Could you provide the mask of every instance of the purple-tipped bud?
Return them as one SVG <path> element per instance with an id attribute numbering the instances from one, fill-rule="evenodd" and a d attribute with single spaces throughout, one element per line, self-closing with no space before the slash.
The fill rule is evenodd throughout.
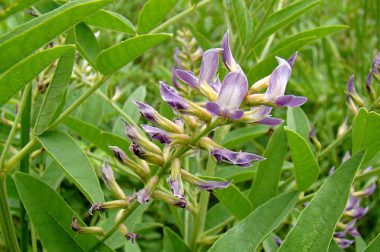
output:
<path id="1" fill-rule="evenodd" d="M 114 174 L 112 169 L 108 163 L 104 160 L 101 170 L 102 176 L 104 183 L 108 186 L 113 182 L 115 181 Z"/>
<path id="2" fill-rule="evenodd" d="M 83 228 L 79 225 L 78 220 L 74 215 L 72 218 L 71 227 L 73 231 L 78 232 Z"/>
<path id="3" fill-rule="evenodd" d="M 139 234 L 128 232 L 125 236 L 129 242 L 130 240 L 133 245 L 136 241 L 136 238 L 137 240 L 140 236 Z"/>
<path id="4" fill-rule="evenodd" d="M 251 166 L 251 162 L 264 160 L 265 158 L 255 154 L 244 152 L 235 152 L 225 149 L 214 149 L 210 151 L 210 154 L 219 162 L 223 161 L 232 164 L 237 165 L 241 167 L 249 167 Z"/>
<path id="5" fill-rule="evenodd" d="M 291 56 L 288 60 L 289 65 L 292 67 L 298 55 L 298 51 L 296 52 L 292 55 Z"/>
<path id="6" fill-rule="evenodd" d="M 198 89 L 200 84 L 198 78 L 190 71 L 186 71 L 181 69 L 177 69 L 176 72 L 176 76 L 183 82 L 187 84 L 192 88 L 194 89 Z"/>
<path id="7" fill-rule="evenodd" d="M 214 189 L 223 189 L 228 187 L 232 182 L 233 181 L 200 181 L 194 183 L 196 187 L 202 190 L 207 190 L 205 191 L 213 192 Z"/>
<path id="8" fill-rule="evenodd" d="M 174 88 L 169 86 L 163 82 L 160 82 L 160 93 L 163 100 L 168 103 L 169 106 L 176 110 L 182 111 L 188 109 L 189 107 L 189 105 L 184 98 L 182 98 Z"/>
<path id="9" fill-rule="evenodd" d="M 127 155 L 123 150 L 116 146 L 109 146 L 110 149 L 113 153 L 115 157 L 121 164 L 125 165 L 125 162 L 127 158 Z"/>
<path id="10" fill-rule="evenodd" d="M 209 83 L 209 84 L 214 91 L 218 94 L 220 93 L 221 85 L 222 85 L 220 81 L 219 76 L 217 76 L 213 81 Z"/>
<path id="11" fill-rule="evenodd" d="M 367 213 L 369 209 L 368 207 L 364 208 L 360 207 L 356 207 L 349 211 L 346 211 L 345 214 L 354 218 L 355 219 L 359 219 L 361 218 Z"/>
<path id="12" fill-rule="evenodd" d="M 354 243 L 354 242 L 355 241 L 346 239 L 338 238 L 334 238 L 334 239 L 340 248 L 345 249 L 347 248 Z"/>
<path id="13" fill-rule="evenodd" d="M 377 187 L 375 183 L 372 183 L 370 186 L 363 190 L 363 194 L 368 197 L 369 196 L 373 194 Z"/>
<path id="14" fill-rule="evenodd" d="M 156 123 L 157 121 L 157 116 L 158 112 L 155 109 L 148 105 L 144 103 L 138 101 L 134 101 L 134 102 L 140 111 L 141 115 L 149 121 L 153 123 Z"/>
<path id="15" fill-rule="evenodd" d="M 356 227 L 356 219 L 355 219 L 351 221 L 345 225 L 345 231 L 349 234 L 354 237 L 356 237 L 360 236 L 360 235 Z"/>
<path id="16" fill-rule="evenodd" d="M 103 212 L 106 210 L 102 207 L 101 203 L 94 203 L 94 205 L 93 203 L 88 211 L 90 215 L 92 215 L 96 212 Z"/>
<path id="17" fill-rule="evenodd" d="M 172 142 L 170 138 L 169 133 L 159 128 L 147 125 L 141 125 L 141 126 L 144 130 L 152 139 L 157 140 L 161 143 L 166 144 L 168 144 Z"/>
<path id="18" fill-rule="evenodd" d="M 150 190 L 148 188 L 144 188 L 140 190 L 136 193 L 137 199 L 137 200 L 140 204 L 144 204 L 150 201 Z"/>
<path id="19" fill-rule="evenodd" d="M 134 143 L 130 145 L 129 149 L 132 153 L 138 157 L 142 158 L 145 153 L 145 152 L 138 144 L 134 144 Z"/>
<path id="20" fill-rule="evenodd" d="M 222 55 L 223 61 L 225 65 L 230 72 L 241 71 L 241 69 L 239 65 L 236 62 L 232 54 L 232 53 L 229 41 L 229 31 L 227 31 L 224 36 L 222 42 L 222 50 L 223 48 Z"/>
<path id="21" fill-rule="evenodd" d="M 349 94 L 353 94 L 357 92 L 356 91 L 354 83 L 354 75 L 350 75 L 352 76 L 350 77 L 348 82 L 347 83 L 347 91 Z"/>
<path id="22" fill-rule="evenodd" d="M 125 128 L 125 133 L 128 138 L 130 141 L 134 142 L 140 138 L 140 135 L 137 129 L 129 124 L 125 121 L 124 120 Z"/>

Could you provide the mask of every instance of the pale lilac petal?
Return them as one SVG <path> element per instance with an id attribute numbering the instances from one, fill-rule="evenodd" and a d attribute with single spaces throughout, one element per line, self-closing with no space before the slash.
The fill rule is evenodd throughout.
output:
<path id="1" fill-rule="evenodd" d="M 363 190 L 363 194 L 368 197 L 369 196 L 373 194 L 376 189 L 376 184 L 374 183 L 373 182 L 370 186 Z"/>
<path id="2" fill-rule="evenodd" d="M 222 85 L 217 102 L 220 106 L 226 109 L 234 110 L 239 108 L 246 95 L 248 91 L 248 82 L 246 76 L 241 72 L 232 72 L 227 75 L 223 81 Z"/>
<path id="3" fill-rule="evenodd" d="M 214 49 L 210 49 L 203 53 L 202 61 L 201 65 L 199 78 L 201 83 L 205 82 L 207 84 L 211 82 L 217 71 L 219 63 L 219 54 L 221 50 L 220 48 L 216 48 Z"/>
<path id="4" fill-rule="evenodd" d="M 110 182 L 115 181 L 114 175 L 113 171 L 108 163 L 104 160 L 101 170 L 103 180 L 106 185 L 109 186 Z"/>
<path id="5" fill-rule="evenodd" d="M 139 109 L 141 114 L 145 118 L 149 121 L 153 123 L 156 123 L 156 115 L 158 112 L 153 108 L 151 106 L 144 103 L 138 101 L 134 101 L 134 102 Z"/>
<path id="6" fill-rule="evenodd" d="M 228 187 L 232 182 L 233 181 L 203 181 L 201 182 L 196 182 L 195 185 L 198 188 L 202 190 L 207 190 L 205 191 L 213 192 L 214 189 L 223 189 Z"/>
<path id="7" fill-rule="evenodd" d="M 231 110 L 223 108 L 216 103 L 212 102 L 208 102 L 205 107 L 211 114 L 234 120 L 240 119 L 244 115 L 244 111 L 239 109 Z"/>
<path id="8" fill-rule="evenodd" d="M 189 105 L 188 104 L 183 97 L 182 98 L 174 88 L 169 86 L 163 82 L 160 82 L 160 93 L 163 100 L 168 103 L 168 105 L 174 109 L 180 110 L 184 110 L 188 108 L 189 108 Z"/>
<path id="9" fill-rule="evenodd" d="M 271 100 L 279 96 L 280 96 L 284 95 L 288 81 L 290 78 L 292 70 L 290 64 L 285 60 L 281 58 L 277 58 L 279 65 L 275 68 L 270 76 L 268 87 L 268 88 L 266 92 L 266 99 Z"/>
<path id="10" fill-rule="evenodd" d="M 172 190 L 173 195 L 181 199 L 183 199 L 185 198 L 184 193 L 183 185 L 181 180 L 179 179 L 174 179 L 168 178 L 168 183 Z"/>
<path id="11" fill-rule="evenodd" d="M 275 104 L 280 107 L 286 107 L 284 106 L 291 107 L 298 107 L 306 103 L 307 99 L 306 97 L 290 95 L 281 95 L 283 96 L 278 96 L 275 100 Z"/>
<path id="12" fill-rule="evenodd" d="M 289 107 L 298 107 L 306 103 L 307 102 L 307 98 L 306 97 L 298 96 L 294 96 L 294 98 L 286 105 Z"/>
<path id="13" fill-rule="evenodd" d="M 215 92 L 219 94 L 221 87 L 222 84 L 221 83 L 219 79 L 219 76 L 217 76 L 213 81 L 208 84 L 212 87 L 210 88 L 213 88 Z"/>
<path id="14" fill-rule="evenodd" d="M 298 53 L 299 52 L 295 52 L 288 60 L 289 65 L 292 67 L 297 57 Z"/>
<path id="15" fill-rule="evenodd" d="M 173 86 L 179 89 L 183 88 L 182 87 L 182 86 L 177 80 L 178 77 L 176 72 L 176 68 L 174 67 L 172 67 L 172 82 Z"/>
<path id="16" fill-rule="evenodd" d="M 168 133 L 165 131 L 159 128 L 143 124 L 141 126 L 148 135 L 153 139 L 157 140 L 161 143 L 166 144 L 168 144 L 172 142 Z"/>
<path id="17" fill-rule="evenodd" d="M 227 31 L 224 36 L 222 42 L 222 50 L 223 48 L 222 55 L 223 61 L 228 70 L 232 72 L 234 71 L 238 71 L 240 68 L 238 64 L 236 62 L 232 54 L 229 41 L 229 31 Z"/>
<path id="18" fill-rule="evenodd" d="M 279 125 L 284 121 L 281 119 L 270 117 L 266 117 L 268 118 L 265 118 L 261 120 L 256 122 L 256 123 L 264 125 L 273 126 Z"/>
<path id="19" fill-rule="evenodd" d="M 197 89 L 195 88 L 199 88 L 199 81 L 196 77 L 191 71 L 187 71 L 179 69 L 177 69 L 176 72 L 178 78 L 182 81 L 186 83 L 191 87 Z"/>
<path id="20" fill-rule="evenodd" d="M 144 204 L 148 202 L 149 202 L 150 198 L 150 193 L 148 189 L 144 188 L 140 190 L 136 193 L 137 199 L 137 200 L 140 204 Z"/>
<path id="21" fill-rule="evenodd" d="M 214 149 L 210 151 L 210 153 L 218 162 L 222 162 L 221 161 L 236 165 L 243 167 L 247 167 L 251 166 L 251 162 L 264 160 L 265 158 L 255 154 L 244 152 L 235 152 L 225 149 Z"/>

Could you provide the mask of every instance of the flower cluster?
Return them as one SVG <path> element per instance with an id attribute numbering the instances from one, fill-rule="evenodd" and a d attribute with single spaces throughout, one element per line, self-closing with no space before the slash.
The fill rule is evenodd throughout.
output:
<path id="1" fill-rule="evenodd" d="M 245 168 L 251 166 L 252 162 L 263 160 L 264 158 L 256 154 L 240 151 L 236 152 L 225 148 L 212 139 L 211 134 L 213 130 L 220 126 L 238 123 L 249 123 L 264 124 L 272 126 L 280 124 L 282 120 L 271 117 L 272 107 L 293 107 L 302 105 L 306 102 L 306 98 L 292 95 L 285 95 L 285 90 L 292 71 L 292 66 L 296 58 L 296 53 L 288 61 L 277 57 L 278 65 L 269 76 L 255 83 L 249 88 L 247 78 L 242 68 L 236 61 L 232 54 L 227 31 L 222 42 L 222 48 L 209 49 L 203 53 L 199 71 L 185 69 L 178 56 L 178 51 L 175 56 L 177 68 L 173 69 L 173 87 L 160 81 L 160 93 L 162 98 L 171 108 L 177 117 L 173 120 L 169 120 L 151 106 L 140 101 L 134 101 L 142 115 L 150 124 L 144 124 L 139 127 L 131 122 L 125 122 L 125 134 L 131 143 L 128 154 L 118 146 L 109 146 L 116 159 L 123 165 L 131 169 L 141 180 L 145 186 L 132 196 L 126 196 L 115 180 L 111 167 L 105 161 L 102 169 L 103 179 L 118 200 L 94 204 L 90 210 L 90 215 L 95 211 L 103 211 L 108 208 L 122 208 L 121 212 L 127 210 L 133 202 L 143 204 L 149 201 L 153 198 L 192 211 L 193 207 L 186 197 L 183 180 L 193 185 L 199 189 L 211 192 L 216 189 L 222 189 L 230 185 L 231 181 L 209 181 L 193 174 L 181 167 L 181 159 L 200 150 L 206 151 L 218 162 L 223 162 Z M 218 72 L 220 55 L 228 72 L 221 82 L 219 79 Z M 126 237 L 133 240 L 138 236 L 129 232 L 126 226 L 120 227 Z M 163 178 L 166 173 L 170 174 L 166 180 L 171 192 L 166 189 Z"/>
<path id="2" fill-rule="evenodd" d="M 336 231 L 334 233 L 334 240 L 340 247 L 344 249 L 348 247 L 355 242 L 352 238 L 360 236 L 356 226 L 357 222 L 368 212 L 369 208 L 367 207 L 363 207 L 361 203 L 362 198 L 371 196 L 376 189 L 376 185 L 377 184 L 373 183 L 368 186 L 356 192 L 352 186 L 351 190 L 350 195 L 345 209 L 342 217 L 338 223 Z M 343 159 L 343 162 L 347 160 L 351 155 L 347 152 Z M 369 167 L 365 169 L 364 168 L 363 173 L 366 173 L 373 168 Z M 335 172 L 334 166 L 330 171 L 330 176 Z"/>

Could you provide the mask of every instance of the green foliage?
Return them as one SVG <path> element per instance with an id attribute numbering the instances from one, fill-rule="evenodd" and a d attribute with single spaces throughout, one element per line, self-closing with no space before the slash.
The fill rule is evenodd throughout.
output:
<path id="1" fill-rule="evenodd" d="M 134 34 L 135 32 L 135 28 L 131 22 L 128 19 L 121 15 L 115 12 L 111 11 L 103 10 L 99 10 L 89 17 L 84 21 L 87 25 L 93 26 L 101 28 L 115 30 L 115 31 L 124 32 L 128 34 Z"/>

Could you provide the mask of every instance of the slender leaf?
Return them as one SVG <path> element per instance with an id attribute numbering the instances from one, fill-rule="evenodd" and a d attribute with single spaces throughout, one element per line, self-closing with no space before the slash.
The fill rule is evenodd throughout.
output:
<path id="1" fill-rule="evenodd" d="M 138 19 L 137 30 L 140 33 L 146 33 L 150 31 L 158 25 L 167 15 L 170 11 L 176 4 L 179 1 L 175 0 L 148 0 L 150 1 L 146 2 L 141 11 Z"/>
<path id="2" fill-rule="evenodd" d="M 260 206 L 238 224 L 228 231 L 219 239 L 214 243 L 209 252 L 238 251 L 255 251 L 261 242 L 284 220 L 295 205 L 298 195 L 297 193 L 292 192 L 280 195 L 274 198 Z"/>
<path id="3" fill-rule="evenodd" d="M 80 53 L 91 65 L 95 66 L 95 60 L 100 51 L 98 43 L 96 38 L 92 30 L 86 24 L 82 22 L 75 26 L 76 38 L 76 45 Z"/>
<path id="4" fill-rule="evenodd" d="M 297 221 L 297 223 L 287 236 L 284 241 L 279 250 L 279 252 L 286 251 L 327 251 L 330 242 L 332 238 L 335 227 L 345 209 L 351 186 L 356 173 L 362 162 L 364 157 L 364 153 L 360 152 L 351 157 L 349 160 L 342 164 L 332 176 L 328 178 L 308 205 L 302 212 Z"/>
<path id="5" fill-rule="evenodd" d="M 79 234 L 72 231 L 70 225 L 72 217 L 77 215 L 76 214 L 73 209 L 62 199 L 60 195 L 46 184 L 30 175 L 18 172 L 14 176 L 14 178 L 19 195 L 32 222 L 45 249 L 49 251 L 65 252 L 70 251 L 109 251 L 113 251 L 91 235 Z M 83 222 L 79 220 L 79 224 L 84 226 Z"/>
<path id="6" fill-rule="evenodd" d="M 28 22 L 18 27 L 14 30 L 0 38 L 0 58 L 8 60 L 0 60 L 0 72 L 2 72 L 10 67 L 37 49 L 45 44 L 58 35 L 72 27 L 96 11 L 112 1 L 113 0 L 80 0 L 78 1 L 70 2 L 50 12 Z"/>
<path id="7" fill-rule="evenodd" d="M 361 150 L 366 150 L 366 156 L 363 163 L 363 166 L 367 166 L 374 162 L 378 161 L 380 158 L 380 138 L 378 137 L 380 134 L 380 114 L 373 112 L 373 111 L 368 113 L 363 107 L 359 112 L 356 118 L 354 123 L 352 136 L 353 150 L 353 154 Z"/>
<path id="8" fill-rule="evenodd" d="M 225 3 L 228 2 L 228 4 L 226 7 L 227 9 L 231 9 L 233 20 L 235 24 L 239 37 L 243 44 L 244 44 L 248 36 L 247 35 L 249 31 L 248 30 L 248 18 L 249 14 L 244 0 L 231 0 L 229 1 L 225 1 Z"/>
<path id="9" fill-rule="evenodd" d="M 307 142 L 297 133 L 290 129 L 286 128 L 285 130 L 291 152 L 293 163 L 294 163 L 295 177 L 297 184 L 298 190 L 303 191 L 307 190 L 314 182 L 318 177 L 319 172 L 319 168 L 318 163 Z"/>
<path id="10" fill-rule="evenodd" d="M 82 105 L 81 104 L 80 118 L 84 121 L 97 126 L 101 123 L 103 119 L 104 109 L 104 105 L 105 105 L 104 101 L 99 95 L 95 94 L 91 96 L 85 101 L 84 101 Z"/>
<path id="11" fill-rule="evenodd" d="M 70 81 L 75 58 L 75 49 L 73 48 L 63 55 L 62 55 L 57 66 L 53 79 L 48 87 L 37 118 L 34 129 L 36 135 L 40 135 L 46 130 L 47 130 L 50 124 L 53 120 L 55 115 L 60 112 L 60 108 L 63 108 L 62 103 L 64 102 L 65 98 L 66 91 Z M 68 34 L 66 40 L 66 44 L 71 44 L 75 42 L 75 34 L 72 29 Z"/>
<path id="12" fill-rule="evenodd" d="M 42 175 L 40 179 L 45 183 L 55 190 L 57 189 L 64 178 L 65 176 L 65 174 L 57 162 L 53 160 L 50 164 L 45 170 Z"/>
<path id="13" fill-rule="evenodd" d="M 272 34 L 283 28 L 287 26 L 299 18 L 303 14 L 309 10 L 315 7 L 323 1 L 319 0 L 315 1 L 306 0 L 302 0 L 294 3 L 274 13 L 269 16 L 267 22 L 264 24 L 263 31 L 256 40 L 255 43 L 259 43 Z"/>
<path id="14" fill-rule="evenodd" d="M 380 249 L 380 234 L 378 234 L 370 243 L 365 249 L 364 252 L 378 252 Z"/>
<path id="15" fill-rule="evenodd" d="M 46 132 L 38 137 L 38 139 L 45 149 L 60 166 L 64 171 L 69 179 L 73 182 L 91 203 L 104 201 L 104 197 L 97 177 L 89 161 L 77 143 L 68 135 L 64 133 L 50 131 L 52 132 Z"/>
<path id="16" fill-rule="evenodd" d="M 172 36 L 168 34 L 160 33 L 162 34 L 153 34 L 137 36 L 117 44 L 103 51 L 97 56 L 96 61 L 97 68 L 104 74 L 109 74 L 117 70 L 135 59 L 141 55 L 147 50 L 158 45 Z"/>
<path id="17" fill-rule="evenodd" d="M 38 52 L 24 59 L 0 75 L 0 105 L 4 104 L 7 100 L 11 98 L 16 92 L 20 90 L 31 80 L 40 72 L 44 69 L 56 59 L 70 50 L 75 52 L 75 46 L 64 45 L 62 46 L 56 46 L 56 47 Z M 2 60 L 1 62 L 8 61 L 6 60 Z M 0 50 L 0 54 L 2 53 Z"/>
<path id="18" fill-rule="evenodd" d="M 167 227 L 164 228 L 163 251 L 166 252 L 175 252 L 177 251 L 190 252 L 190 250 L 186 244 L 174 231 Z"/>
<path id="19" fill-rule="evenodd" d="M 84 21 L 87 25 L 89 25 L 107 29 L 116 30 L 114 31 L 124 32 L 128 34 L 134 34 L 135 32 L 135 28 L 131 22 L 126 18 L 118 13 L 106 10 L 99 10 L 92 15 Z"/>
<path id="20" fill-rule="evenodd" d="M 272 198 L 276 196 L 282 169 L 282 165 L 285 158 L 287 148 L 287 143 L 284 131 L 282 125 L 275 132 L 272 136 L 269 142 L 266 150 L 263 156 L 267 159 L 262 161 L 258 163 L 257 171 L 250 191 L 248 197 L 251 201 L 254 208 L 259 206 Z"/>

